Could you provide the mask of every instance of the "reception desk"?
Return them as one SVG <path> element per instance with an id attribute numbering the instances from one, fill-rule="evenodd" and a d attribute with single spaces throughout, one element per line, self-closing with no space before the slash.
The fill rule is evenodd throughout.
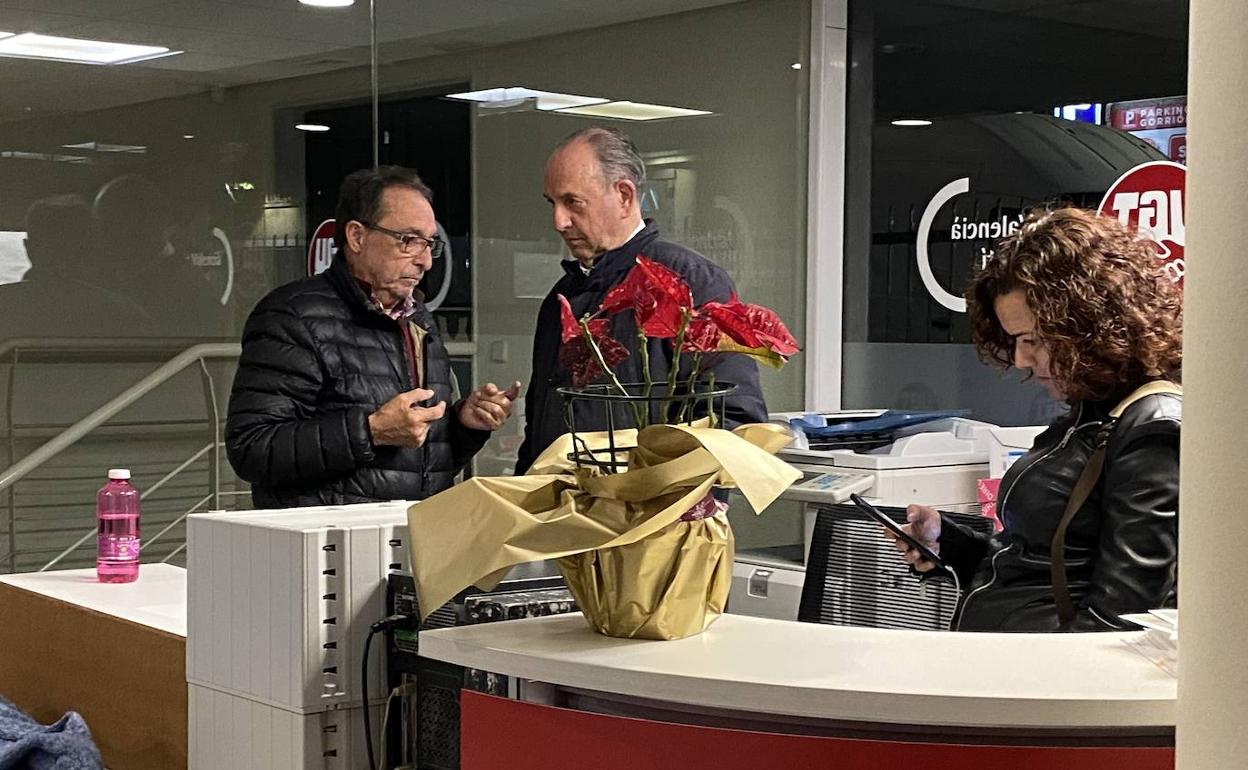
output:
<path id="1" fill-rule="evenodd" d="M 747 767 L 1086 768 L 1172 768 L 1176 681 L 1123 644 L 1121 634 L 961 634 L 817 625 L 726 615 L 700 636 L 671 642 L 614 639 L 594 634 L 577 614 L 423 632 L 419 638 L 422 657 L 520 679 L 517 699 L 499 698 L 465 690 L 461 697 L 461 768 L 530 768 Z"/>
<path id="2" fill-rule="evenodd" d="M 104 584 L 97 581 L 95 568 L 0 576 L 0 693 L 44 724 L 52 722 L 68 711 L 78 711 L 84 718 L 107 766 L 116 770 L 175 770 L 187 766 L 187 696 L 185 670 L 186 614 L 186 570 L 168 564 L 142 564 L 138 581 L 126 584 Z"/>

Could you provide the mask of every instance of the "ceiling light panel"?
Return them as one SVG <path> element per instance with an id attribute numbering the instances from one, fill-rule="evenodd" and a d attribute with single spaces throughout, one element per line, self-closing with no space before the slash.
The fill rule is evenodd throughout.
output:
<path id="1" fill-rule="evenodd" d="M 177 53 L 165 47 L 138 45 L 42 35 L 35 33 L 23 33 L 0 38 L 0 57 L 30 58 L 89 64 L 106 65 L 128 63 Z"/>
<path id="2" fill-rule="evenodd" d="M 535 100 L 537 109 L 547 111 L 561 110 L 574 107 L 608 103 L 608 99 L 544 91 L 517 86 L 487 89 L 453 94 L 449 94 L 447 98 L 477 102 L 485 106 L 513 106 L 530 99 Z"/>
<path id="3" fill-rule="evenodd" d="M 558 113 L 636 121 L 645 121 L 672 118 L 697 116 L 712 114 L 707 111 L 678 107 L 623 101 L 617 101 L 598 105 L 560 109 Z"/>

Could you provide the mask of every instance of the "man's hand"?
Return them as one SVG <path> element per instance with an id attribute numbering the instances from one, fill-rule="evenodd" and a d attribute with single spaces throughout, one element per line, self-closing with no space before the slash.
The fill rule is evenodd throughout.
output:
<path id="1" fill-rule="evenodd" d="M 383 446 L 419 447 L 424 444 L 431 424 L 442 418 L 446 409 L 446 403 L 441 401 L 431 407 L 421 407 L 419 403 L 434 396 L 434 391 L 420 388 L 398 394 L 368 417 L 368 421 L 374 445 Z"/>
<path id="2" fill-rule="evenodd" d="M 516 381 L 506 390 L 501 392 L 494 383 L 488 383 L 474 391 L 458 405 L 458 419 L 463 426 L 471 429 L 492 431 L 502 426 L 510 416 L 513 403 L 519 395 L 521 387 L 520 381 Z"/>

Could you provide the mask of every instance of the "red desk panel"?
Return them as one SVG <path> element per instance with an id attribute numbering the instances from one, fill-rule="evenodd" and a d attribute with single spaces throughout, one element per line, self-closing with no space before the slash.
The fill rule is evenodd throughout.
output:
<path id="1" fill-rule="evenodd" d="M 1173 747 L 1072 747 L 967 745 L 880 741 L 791 735 L 691 726 L 575 711 L 464 691 L 461 695 L 461 770 L 548 770 L 593 768 L 597 770 L 643 770 L 654 768 L 753 770 L 760 768 L 830 768 L 845 770 L 860 768 L 910 768 L 928 770 L 1174 770 Z"/>

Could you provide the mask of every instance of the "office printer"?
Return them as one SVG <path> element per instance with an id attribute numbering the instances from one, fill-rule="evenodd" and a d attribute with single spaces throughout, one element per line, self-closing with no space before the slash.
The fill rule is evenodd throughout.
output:
<path id="1" fill-rule="evenodd" d="M 893 430 L 867 430 L 843 433 L 843 441 L 824 442 L 803 432 L 800 420 L 811 418 L 801 413 L 775 413 L 769 419 L 788 426 L 795 440 L 779 456 L 803 470 L 805 476 L 786 493 L 807 502 L 843 502 L 853 490 L 883 505 L 927 504 L 937 506 L 967 505 L 977 503 L 976 481 L 988 477 L 993 425 L 950 413 L 931 413 L 936 419 L 922 419 L 923 413 L 897 413 L 911 418 Z M 884 416 L 895 413 L 877 412 L 875 417 L 850 418 L 841 423 L 849 427 L 889 425 Z M 827 480 L 814 484 L 810 473 L 837 473 L 841 485 Z M 831 423 L 840 417 L 838 413 L 820 416 Z M 854 488 L 841 494 L 841 486 Z M 831 494 L 818 494 L 825 489 Z"/>
<path id="2" fill-rule="evenodd" d="M 825 421 L 865 426 L 865 430 L 848 430 L 836 441 L 811 440 L 801 428 L 803 422 L 819 422 L 803 412 L 773 413 L 769 421 L 789 427 L 795 442 L 778 454 L 804 473 L 761 518 L 777 517 L 773 527 L 794 542 L 777 543 L 775 535 L 756 544 L 740 536 L 729 603 L 730 613 L 796 620 L 804 577 L 805 563 L 818 506 L 843 502 L 854 492 L 882 505 L 928 504 L 946 509 L 970 511 L 977 502 L 977 481 L 990 476 L 990 458 L 997 443 L 993 438 L 994 425 L 967 418 L 960 413 L 935 413 L 900 420 L 899 427 L 877 431 L 871 426 L 888 425 L 884 409 L 818 415 Z M 745 536 L 762 523 L 743 526 Z"/>

